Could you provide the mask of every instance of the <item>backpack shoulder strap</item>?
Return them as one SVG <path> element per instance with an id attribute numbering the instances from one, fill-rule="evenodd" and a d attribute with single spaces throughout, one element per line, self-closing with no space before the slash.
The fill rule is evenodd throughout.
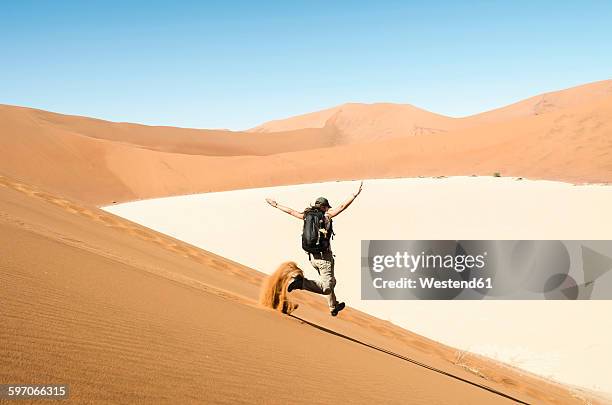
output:
<path id="1" fill-rule="evenodd" d="M 333 219 L 328 216 L 329 224 L 330 237 L 328 238 L 332 239 L 335 234 L 333 227 Z M 328 215 L 326 214 L 325 214 L 326 216 Z"/>

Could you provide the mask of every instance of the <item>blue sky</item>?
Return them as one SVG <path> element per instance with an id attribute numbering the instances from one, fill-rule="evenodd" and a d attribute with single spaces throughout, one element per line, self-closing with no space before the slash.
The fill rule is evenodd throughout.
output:
<path id="1" fill-rule="evenodd" d="M 386 102 L 407 103 L 446 115 L 463 116 L 498 107 L 540 93 L 612 77 L 612 1 L 450 1 L 446 2 L 302 1 L 137 2 L 63 1 L 4 1 L 0 6 L 0 102 L 113 120 L 188 127 L 246 129 L 268 120 L 314 111 L 348 102 Z"/>

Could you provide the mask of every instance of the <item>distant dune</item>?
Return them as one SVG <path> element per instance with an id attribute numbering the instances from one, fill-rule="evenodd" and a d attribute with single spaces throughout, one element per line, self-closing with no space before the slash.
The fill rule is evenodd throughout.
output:
<path id="1" fill-rule="evenodd" d="M 589 103 L 612 98 L 612 80 L 604 80 L 574 87 L 564 90 L 541 94 L 516 103 L 489 111 L 467 117 L 460 119 L 468 122 L 481 124 L 486 123 L 502 122 L 516 118 L 526 117 L 556 112 L 566 109 L 576 108 Z"/>
<path id="2" fill-rule="evenodd" d="M 608 182 L 612 180 L 612 81 L 608 80 L 534 97 L 507 107 L 465 118 L 449 118 L 406 105 L 381 104 L 371 105 L 351 104 L 258 127 L 260 133 L 145 126 L 57 114 L 20 107 L 0 106 L 0 135 L 3 146 L 0 173 L 37 185 L 84 202 L 98 205 L 171 195 L 341 179 L 473 174 L 490 175 L 496 172 L 507 175 L 574 182 Z"/>
<path id="3" fill-rule="evenodd" d="M 320 111 L 264 123 L 247 131 L 261 133 L 280 132 L 308 128 L 322 128 L 326 126 L 333 126 L 345 134 L 353 136 L 364 135 L 382 137 L 401 136 L 441 132 L 467 128 L 488 123 L 498 123 L 517 118 L 533 116 L 579 106 L 583 104 L 612 96 L 612 79 L 579 86 L 564 90 L 541 94 L 504 107 L 462 118 L 453 118 L 432 113 L 407 104 L 376 103 L 372 104 L 351 103 Z"/>
<path id="4" fill-rule="evenodd" d="M 250 132 L 267 133 L 308 128 L 332 128 L 342 134 L 343 144 L 381 140 L 400 136 L 423 135 L 447 132 L 458 127 L 459 122 L 452 118 L 439 115 L 408 105 L 384 103 L 370 104 L 349 103 L 334 108 L 283 120 L 273 121 L 251 129 Z"/>
<path id="5" fill-rule="evenodd" d="M 343 105 L 319 111 L 303 114 L 289 118 L 270 121 L 248 130 L 246 132 L 257 132 L 261 133 L 274 132 L 280 132 L 289 130 L 293 130 L 305 128 L 323 128 L 329 119 L 341 112 Z"/>

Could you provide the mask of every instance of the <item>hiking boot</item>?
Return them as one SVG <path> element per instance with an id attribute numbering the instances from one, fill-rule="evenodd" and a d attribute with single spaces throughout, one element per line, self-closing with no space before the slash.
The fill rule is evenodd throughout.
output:
<path id="1" fill-rule="evenodd" d="M 338 313 L 345 308 L 345 303 L 343 302 L 341 302 L 337 304 L 334 309 L 331 310 L 331 316 L 337 316 Z"/>
<path id="2" fill-rule="evenodd" d="M 287 288 L 287 291 L 290 292 L 296 289 L 303 289 L 303 285 L 304 277 L 300 275 L 297 276 L 292 279 Z"/>

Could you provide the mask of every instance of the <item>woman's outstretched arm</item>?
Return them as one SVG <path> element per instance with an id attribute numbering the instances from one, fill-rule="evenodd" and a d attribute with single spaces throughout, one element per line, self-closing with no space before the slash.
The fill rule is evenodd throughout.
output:
<path id="1" fill-rule="evenodd" d="M 266 198 L 266 202 L 271 205 L 271 206 L 289 214 L 299 219 L 304 219 L 303 213 L 297 211 L 293 209 L 279 204 L 274 200 L 270 198 Z"/>
<path id="2" fill-rule="evenodd" d="M 347 208 L 361 192 L 362 191 L 363 181 L 360 182 L 359 188 L 357 192 L 353 194 L 344 202 L 340 205 L 340 206 L 329 209 L 327 213 L 327 215 L 331 218 L 339 214 Z"/>

